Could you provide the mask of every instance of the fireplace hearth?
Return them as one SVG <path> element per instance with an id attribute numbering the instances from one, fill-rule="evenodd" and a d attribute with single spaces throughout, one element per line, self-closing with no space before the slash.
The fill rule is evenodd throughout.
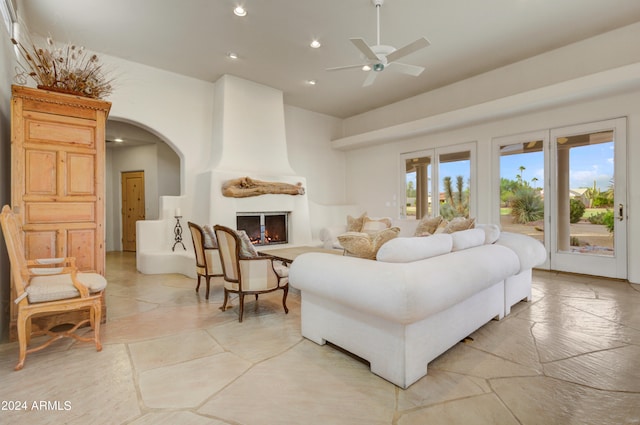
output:
<path id="1" fill-rule="evenodd" d="M 244 230 L 253 244 L 257 246 L 288 243 L 288 212 L 249 212 L 245 213 L 237 213 L 236 220 L 236 228 L 239 230 Z"/>

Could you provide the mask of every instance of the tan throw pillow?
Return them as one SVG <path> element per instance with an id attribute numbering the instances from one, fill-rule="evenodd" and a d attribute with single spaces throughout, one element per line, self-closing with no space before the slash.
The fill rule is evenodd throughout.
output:
<path id="1" fill-rule="evenodd" d="M 434 234 L 436 234 L 449 233 L 446 231 L 449 223 L 446 219 L 442 219 L 434 232 Z"/>
<path id="2" fill-rule="evenodd" d="M 345 250 L 347 255 L 368 259 L 375 259 L 378 251 L 383 244 L 396 237 L 400 231 L 400 227 L 392 227 L 373 234 L 358 232 L 348 232 L 339 236 L 338 235 L 338 240 Z"/>
<path id="3" fill-rule="evenodd" d="M 204 249 L 217 249 L 218 247 L 217 238 L 214 231 L 213 226 L 208 224 L 202 225 L 204 236 Z"/>
<path id="4" fill-rule="evenodd" d="M 442 216 L 432 217 L 428 217 L 426 216 L 421 219 L 416 228 L 414 236 L 426 236 L 433 235 L 438 227 L 438 226 L 443 220 Z"/>
<path id="5" fill-rule="evenodd" d="M 360 216 L 355 218 L 349 215 L 347 217 L 347 232 L 361 232 L 365 218 L 367 213 L 365 212 Z"/>
<path id="6" fill-rule="evenodd" d="M 475 226 L 475 218 L 456 217 L 449 221 L 444 231 L 446 233 L 451 233 L 464 230 L 473 229 Z"/>
<path id="7" fill-rule="evenodd" d="M 361 231 L 361 232 L 365 233 L 374 234 L 380 231 L 387 229 L 391 227 L 391 220 L 388 218 L 373 219 L 368 217 L 364 217 L 363 225 Z"/>
<path id="8" fill-rule="evenodd" d="M 240 256 L 247 258 L 253 258 L 258 257 L 258 253 L 250 239 L 247 234 L 245 230 L 238 230 L 236 232 L 239 238 L 241 243 L 240 248 Z"/>

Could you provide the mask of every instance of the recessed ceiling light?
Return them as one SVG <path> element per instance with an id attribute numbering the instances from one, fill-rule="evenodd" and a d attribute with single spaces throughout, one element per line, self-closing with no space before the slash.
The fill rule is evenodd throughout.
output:
<path id="1" fill-rule="evenodd" d="M 243 17 L 247 15 L 247 11 L 243 6 L 239 5 L 234 8 L 234 13 L 236 16 Z"/>
<path id="2" fill-rule="evenodd" d="M 228 52 L 227 55 L 230 59 L 238 59 L 238 54 L 234 52 Z"/>
<path id="3" fill-rule="evenodd" d="M 372 68 L 368 65 L 364 65 L 362 68 L 363 71 L 370 71 L 371 69 Z"/>
<path id="4" fill-rule="evenodd" d="M 115 137 L 114 142 L 119 143 L 121 143 L 125 141 L 121 138 L 116 138 Z"/>
<path id="5" fill-rule="evenodd" d="M 316 49 L 320 47 L 321 47 L 321 43 L 316 39 L 315 39 L 310 43 L 310 47 Z"/>

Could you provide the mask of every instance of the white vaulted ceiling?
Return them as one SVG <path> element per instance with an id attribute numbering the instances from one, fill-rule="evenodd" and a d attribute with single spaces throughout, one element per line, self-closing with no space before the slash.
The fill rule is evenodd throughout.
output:
<path id="1" fill-rule="evenodd" d="M 376 43 L 376 11 L 370 0 L 91 0 L 17 0 L 18 12 L 27 23 L 31 32 L 44 36 L 51 35 L 58 43 L 72 42 L 95 51 L 212 82 L 227 73 L 281 90 L 287 104 L 343 118 L 352 116 L 394 102 L 627 25 L 640 21 L 640 0 L 385 0 L 381 10 L 381 43 L 400 47 L 422 36 L 429 39 L 431 46 L 404 58 L 402 62 L 427 67 L 421 76 L 415 77 L 384 71 L 372 86 L 361 87 L 366 73 L 357 69 L 329 73 L 324 68 L 361 63 L 360 54 L 348 40 L 352 37 L 363 37 L 370 44 Z M 241 2 L 249 12 L 245 18 L 236 17 L 231 10 Z M 323 43 L 319 50 L 308 47 L 313 38 Z M 233 50 L 240 57 L 233 62 L 225 55 Z M 310 79 L 318 81 L 314 87 L 305 83 Z"/>

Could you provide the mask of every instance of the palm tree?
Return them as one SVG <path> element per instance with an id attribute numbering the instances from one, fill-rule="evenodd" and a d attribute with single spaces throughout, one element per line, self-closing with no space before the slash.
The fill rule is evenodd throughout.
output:
<path id="1" fill-rule="evenodd" d="M 526 167 L 522 165 L 519 167 L 520 173 L 516 177 L 520 183 L 524 186 L 527 186 L 527 184 L 524 180 L 523 177 L 523 173 L 526 168 Z"/>

